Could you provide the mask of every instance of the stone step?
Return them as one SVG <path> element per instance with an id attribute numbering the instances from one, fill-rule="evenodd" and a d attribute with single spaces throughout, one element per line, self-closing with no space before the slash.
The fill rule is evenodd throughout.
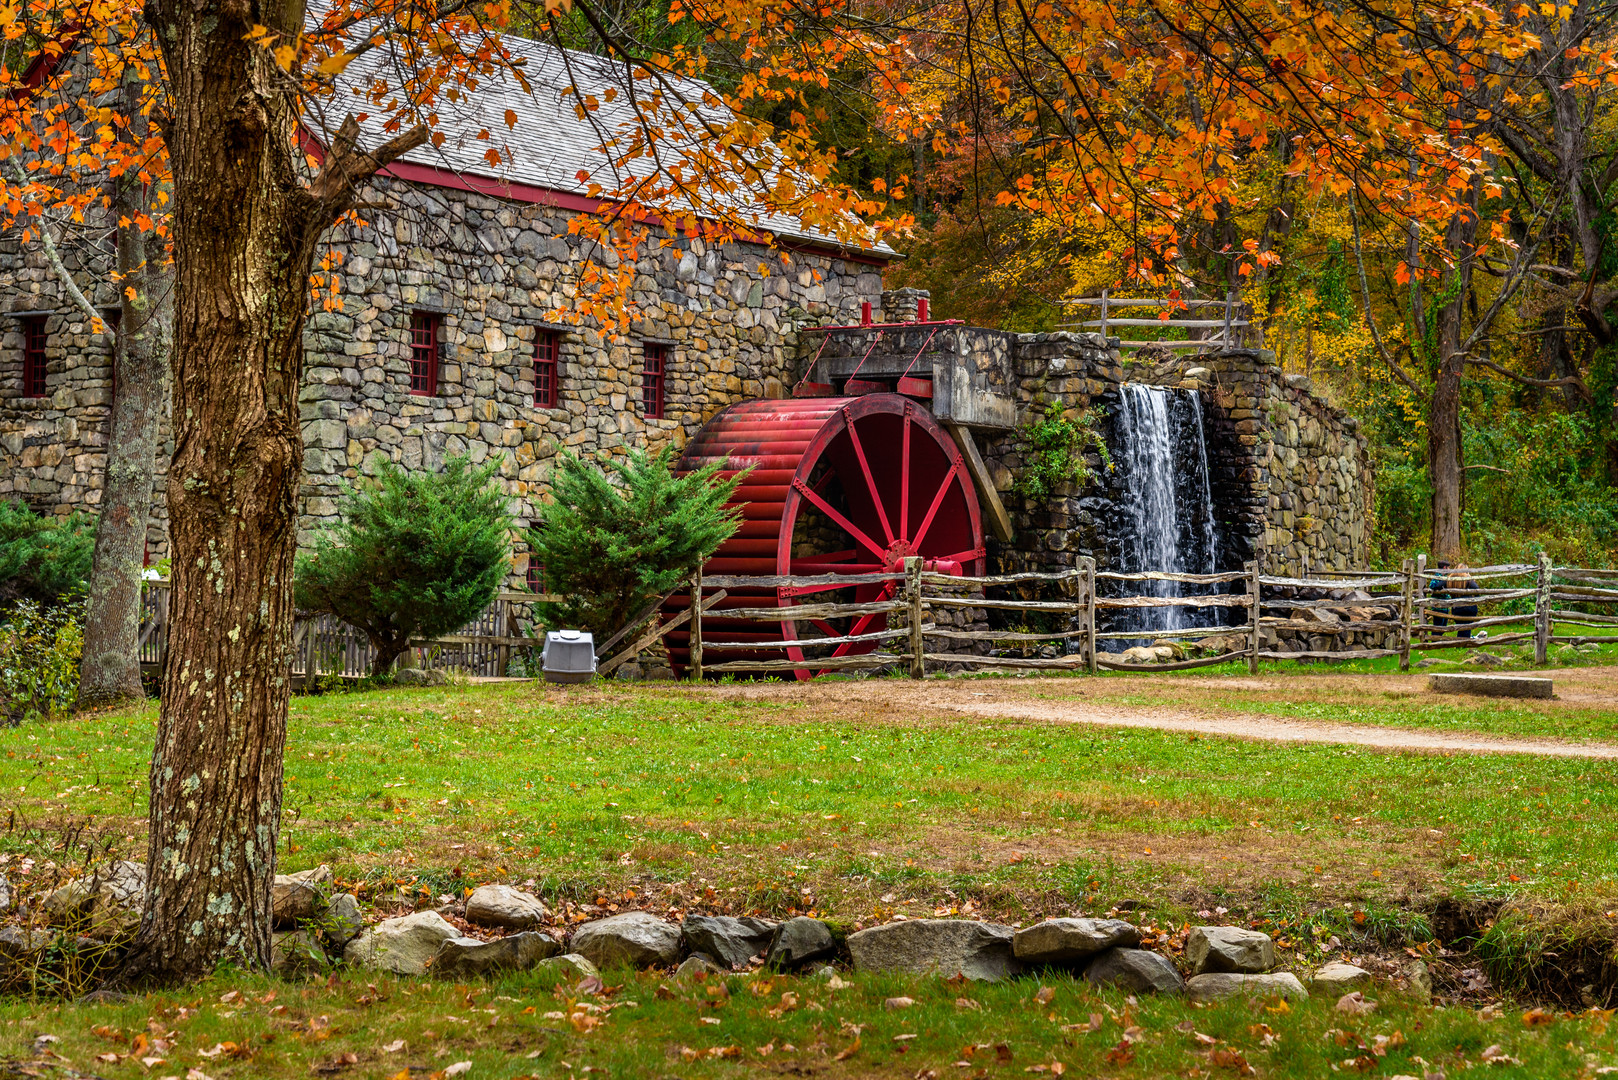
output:
<path id="1" fill-rule="evenodd" d="M 1429 691 L 1437 693 L 1457 693 L 1496 697 L 1537 698 L 1546 699 L 1553 697 L 1553 680 L 1546 678 L 1510 675 L 1458 673 L 1436 673 L 1429 675 Z"/>

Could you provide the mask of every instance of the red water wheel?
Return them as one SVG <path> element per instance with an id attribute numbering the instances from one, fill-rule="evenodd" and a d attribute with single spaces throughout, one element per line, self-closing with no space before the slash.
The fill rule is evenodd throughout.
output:
<path id="1" fill-rule="evenodd" d="M 730 504 L 741 508 L 741 525 L 705 566 L 706 576 L 852 574 L 902 570 L 906 556 L 919 555 L 935 570 L 981 575 L 985 550 L 977 495 L 958 447 L 924 407 L 895 393 L 855 397 L 745 401 L 715 416 L 688 445 L 677 466 L 685 472 L 728 458 L 729 475 L 751 466 Z M 867 641 L 820 647 L 815 639 L 876 634 L 888 628 L 885 614 L 835 620 L 793 618 L 789 609 L 804 603 L 869 603 L 893 597 L 901 585 L 893 582 L 850 587 L 830 585 L 726 590 L 730 595 L 703 617 L 704 665 L 739 659 L 818 659 L 870 653 L 883 643 Z M 726 608 L 781 606 L 783 619 L 778 623 L 725 618 Z M 689 658 L 689 632 L 681 628 L 666 638 L 674 667 L 682 672 Z M 747 643 L 794 641 L 787 649 L 748 649 Z M 670 603 L 670 611 L 683 610 L 689 599 L 681 595 Z"/>

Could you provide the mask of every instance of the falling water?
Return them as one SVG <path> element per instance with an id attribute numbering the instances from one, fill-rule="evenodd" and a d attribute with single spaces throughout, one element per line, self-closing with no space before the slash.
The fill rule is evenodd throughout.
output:
<path id="1" fill-rule="evenodd" d="M 1197 393 L 1135 384 L 1122 385 L 1115 423 L 1115 462 L 1121 483 L 1116 555 L 1118 568 L 1127 572 L 1164 571 L 1183 573 L 1214 573 L 1218 552 L 1200 398 Z M 1140 630 L 1145 640 L 1155 631 L 1180 629 L 1212 624 L 1217 610 L 1175 607 L 1125 609 L 1117 630 Z M 1170 597 L 1188 594 L 1199 587 L 1159 581 L 1134 585 L 1128 593 Z"/>

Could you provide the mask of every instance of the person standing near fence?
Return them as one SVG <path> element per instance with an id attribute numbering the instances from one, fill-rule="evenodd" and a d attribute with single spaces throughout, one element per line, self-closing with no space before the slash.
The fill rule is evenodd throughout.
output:
<path id="1" fill-rule="evenodd" d="M 1467 639 L 1472 637 L 1471 622 L 1479 616 L 1479 605 L 1475 602 L 1454 605 L 1450 610 L 1457 627 L 1457 637 Z M 1463 563 L 1456 568 L 1449 581 L 1450 589 L 1458 591 L 1468 591 L 1477 589 L 1476 581 L 1470 576 L 1467 566 Z M 1453 598 L 1453 593 L 1448 594 Z"/>
<path id="2" fill-rule="evenodd" d="M 1449 571 L 1452 563 L 1441 560 L 1436 563 L 1436 571 L 1428 582 L 1428 594 L 1435 599 L 1449 599 Z M 1451 608 L 1435 606 L 1430 609 L 1432 625 L 1439 628 L 1447 627 L 1449 621 L 1447 617 L 1451 614 Z M 1442 632 L 1438 636 L 1443 637 Z"/>

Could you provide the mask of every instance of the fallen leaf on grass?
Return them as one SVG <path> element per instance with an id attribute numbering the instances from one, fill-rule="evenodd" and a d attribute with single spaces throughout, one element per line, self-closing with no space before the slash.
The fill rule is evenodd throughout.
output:
<path id="1" fill-rule="evenodd" d="M 1034 996 L 1034 1001 L 1042 1005 L 1048 1004 L 1052 1002 L 1056 995 L 1054 988 L 1047 986 L 1041 986 Z"/>
<path id="2" fill-rule="evenodd" d="M 893 1042 L 904 1042 L 916 1039 L 918 1036 L 913 1033 L 904 1033 L 893 1036 Z"/>
<path id="3" fill-rule="evenodd" d="M 1255 1071 L 1239 1051 L 1228 1049 L 1214 1050 L 1210 1055 L 1209 1062 L 1215 1068 L 1232 1070 L 1239 1076 L 1247 1076 L 1254 1075 Z"/>
<path id="4" fill-rule="evenodd" d="M 1555 1019 L 1554 1014 L 1535 1008 L 1523 1014 L 1522 1019 L 1524 1026 L 1529 1027 L 1543 1026 L 1551 1024 Z"/>
<path id="5" fill-rule="evenodd" d="M 406 1049 L 407 1045 L 406 1040 L 400 1039 L 380 1047 L 384 1052 L 391 1053 L 396 1053 Z"/>
<path id="6" fill-rule="evenodd" d="M 1480 1058 L 1488 1065 L 1521 1065 L 1520 1060 L 1505 1053 L 1501 1045 L 1494 1044 L 1484 1049 Z"/>
<path id="7" fill-rule="evenodd" d="M 115 1052 L 109 1052 L 94 1056 L 96 1061 L 111 1064 L 115 1064 L 121 1060 L 121 1055 Z"/>
<path id="8" fill-rule="evenodd" d="M 834 1057 L 835 1061 L 844 1061 L 850 1058 L 857 1053 L 861 1045 L 861 1038 L 857 1035 L 854 1042 Z"/>
<path id="9" fill-rule="evenodd" d="M 912 998 L 904 996 L 886 998 L 883 1004 L 885 1009 L 890 1010 L 909 1008 L 915 1004 Z"/>
<path id="10" fill-rule="evenodd" d="M 1108 1063 L 1119 1066 L 1127 1064 L 1133 1061 L 1135 1057 L 1135 1050 L 1130 1040 L 1124 1039 L 1104 1055 Z"/>
<path id="11" fill-rule="evenodd" d="M 1368 1054 L 1363 1054 L 1353 1058 L 1345 1059 L 1341 1064 L 1341 1068 L 1362 1072 L 1368 1072 L 1374 1070 L 1377 1066 L 1377 1060 L 1375 1056 Z"/>
<path id="12" fill-rule="evenodd" d="M 461 1075 L 470 1071 L 472 1067 L 470 1060 L 457 1062 L 448 1066 L 439 1074 L 434 1074 L 442 1077 L 447 1078 Z"/>
<path id="13" fill-rule="evenodd" d="M 1335 1006 L 1336 1011 L 1351 1015 L 1361 1015 L 1370 1013 L 1378 1006 L 1376 1001 L 1366 999 L 1361 991 L 1354 991 L 1342 996 L 1337 1002 Z"/>
<path id="14" fill-rule="evenodd" d="M 333 1056 L 312 1066 L 312 1071 L 318 1075 L 331 1075 L 341 1072 L 358 1064 L 358 1056 L 350 1051 Z"/>

